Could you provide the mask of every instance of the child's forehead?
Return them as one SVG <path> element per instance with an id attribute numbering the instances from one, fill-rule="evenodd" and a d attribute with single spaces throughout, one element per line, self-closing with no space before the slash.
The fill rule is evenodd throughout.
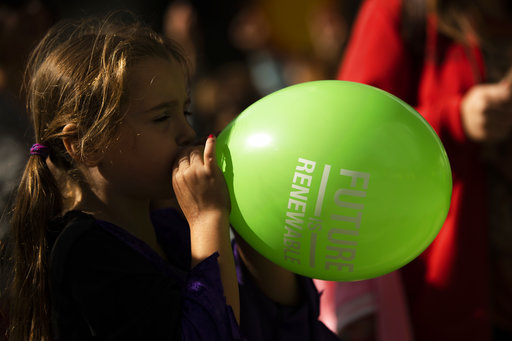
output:
<path id="1" fill-rule="evenodd" d="M 146 58 L 137 62 L 131 67 L 127 69 L 128 85 L 127 89 L 128 91 L 129 101 L 142 101 L 152 99 L 156 100 L 165 98 L 168 99 L 171 97 L 177 100 L 186 100 L 188 94 L 185 74 L 180 64 L 174 60 L 167 60 L 160 58 Z"/>
<path id="2" fill-rule="evenodd" d="M 132 79 L 136 81 L 147 80 L 152 81 L 159 78 L 165 78 L 160 76 L 167 76 L 172 75 L 177 81 L 181 80 L 185 81 L 185 74 L 183 68 L 179 62 L 173 59 L 165 59 L 157 57 L 147 57 L 136 61 L 127 69 L 128 75 L 128 79 Z"/>

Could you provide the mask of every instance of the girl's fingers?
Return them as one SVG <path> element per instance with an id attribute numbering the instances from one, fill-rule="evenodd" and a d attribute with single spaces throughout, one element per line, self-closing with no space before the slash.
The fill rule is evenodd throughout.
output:
<path id="1" fill-rule="evenodd" d="M 196 146 L 194 147 L 188 147 L 181 151 L 177 158 L 175 162 L 175 167 L 178 168 L 185 169 L 190 167 L 194 162 L 199 161 L 202 163 L 202 150 L 203 149 Z"/>
<path id="2" fill-rule="evenodd" d="M 204 153 L 204 165 L 210 170 L 216 161 L 215 150 L 215 139 L 214 135 L 210 135 L 207 140 L 205 144 Z"/>
<path id="3" fill-rule="evenodd" d="M 202 146 L 196 146 L 191 150 L 189 154 L 190 158 L 190 163 L 191 165 L 197 162 L 198 162 L 201 164 L 203 164 L 203 150 Z"/>
<path id="4" fill-rule="evenodd" d="M 215 166 L 216 159 L 215 154 L 215 137 L 211 134 L 206 141 L 204 146 L 197 146 L 189 147 L 182 151 L 176 162 L 175 172 L 178 168 L 184 170 L 191 167 L 200 166 L 204 166 L 206 170 L 211 171 L 213 166 Z"/>
<path id="5" fill-rule="evenodd" d="M 177 161 L 176 163 L 177 167 L 174 168 L 184 168 L 189 166 L 190 164 L 189 154 L 188 153 L 184 153 L 179 156 Z"/>

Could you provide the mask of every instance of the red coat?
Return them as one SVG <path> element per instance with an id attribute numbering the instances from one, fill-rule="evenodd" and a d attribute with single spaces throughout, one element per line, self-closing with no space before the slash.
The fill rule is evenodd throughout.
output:
<path id="1" fill-rule="evenodd" d="M 450 160 L 453 176 L 453 192 L 450 210 L 444 226 L 431 246 L 415 260 L 401 270 L 406 290 L 416 340 L 451 340 L 490 340 L 489 301 L 488 225 L 483 165 L 479 161 L 478 146 L 467 139 L 463 131 L 459 109 L 461 100 L 468 89 L 485 78 L 482 54 L 478 46 L 467 48 L 438 34 L 434 15 L 427 18 L 426 53 L 419 82 L 415 83 L 412 70 L 414 63 L 401 37 L 401 0 L 368 0 L 363 3 L 338 75 L 339 79 L 366 83 L 385 90 L 414 105 L 433 127 L 443 142 Z"/>

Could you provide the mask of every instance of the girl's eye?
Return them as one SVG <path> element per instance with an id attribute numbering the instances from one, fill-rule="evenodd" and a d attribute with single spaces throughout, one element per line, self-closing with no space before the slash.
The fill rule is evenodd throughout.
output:
<path id="1" fill-rule="evenodd" d="M 171 117 L 170 116 L 169 114 L 166 114 L 159 116 L 154 119 L 153 121 L 157 123 L 166 121 L 167 120 Z"/>
<path id="2" fill-rule="evenodd" d="M 184 113 L 185 116 L 191 116 L 192 114 L 193 113 L 189 110 L 185 110 Z"/>

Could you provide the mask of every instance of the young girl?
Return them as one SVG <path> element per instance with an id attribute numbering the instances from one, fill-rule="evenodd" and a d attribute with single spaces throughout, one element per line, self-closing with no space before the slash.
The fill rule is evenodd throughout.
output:
<path id="1" fill-rule="evenodd" d="M 28 109 L 33 116 L 35 140 L 18 192 L 13 212 L 14 276 L 11 287 L 9 340 L 202 340 L 337 339 L 318 320 L 318 295 L 311 281 L 288 272 L 268 261 L 241 240 L 232 247 L 229 235 L 229 199 L 222 174 L 215 161 L 215 137 L 210 135 L 203 147 L 192 144 L 196 137 L 187 120 L 188 97 L 186 64 L 178 47 L 136 22 L 124 23 L 111 17 L 104 20 L 95 19 L 59 24 L 51 29 L 32 54 L 27 70 Z M 168 202 L 175 202 L 174 208 L 161 208 Z"/>

